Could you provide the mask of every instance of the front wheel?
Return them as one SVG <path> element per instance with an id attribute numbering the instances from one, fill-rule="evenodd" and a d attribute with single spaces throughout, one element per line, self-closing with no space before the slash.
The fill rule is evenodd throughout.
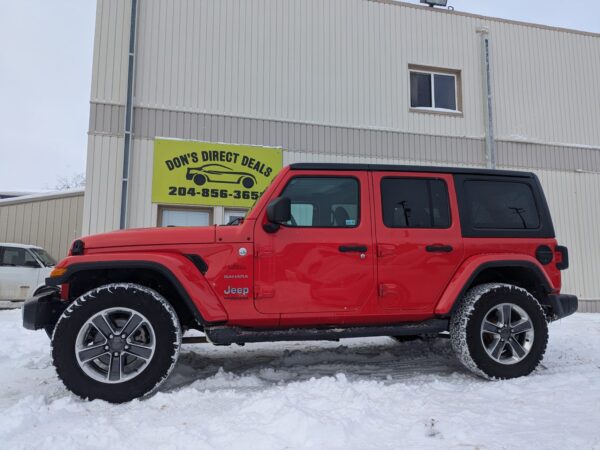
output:
<path id="1" fill-rule="evenodd" d="M 125 402 L 152 393 L 167 378 L 177 361 L 181 339 L 181 329 L 178 318 L 172 306 L 157 292 L 143 286 L 125 283 L 103 285 L 83 295 L 67 308 L 57 323 L 52 338 L 52 356 L 58 375 L 68 389 L 80 397 L 90 399 L 100 399 L 115 403 Z"/>
<path id="2" fill-rule="evenodd" d="M 544 312 L 537 300 L 525 289 L 513 285 L 503 284 L 484 284 L 475 287 L 467 292 L 452 317 L 450 325 L 451 344 L 459 360 L 470 370 L 480 376 L 491 379 L 508 379 L 528 375 L 539 365 L 545 352 L 548 338 L 548 329 Z"/>

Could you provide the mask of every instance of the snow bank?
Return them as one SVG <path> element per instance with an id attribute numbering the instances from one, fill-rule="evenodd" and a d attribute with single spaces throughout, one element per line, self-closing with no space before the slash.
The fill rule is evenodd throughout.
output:
<path id="1" fill-rule="evenodd" d="M 493 383 L 474 377 L 456 362 L 448 341 L 398 343 L 388 338 L 351 339 L 335 343 L 284 343 L 223 347 L 183 345 L 178 366 L 159 392 L 149 399 L 116 406 L 101 401 L 83 402 L 69 393 L 57 379 L 50 360 L 49 343 L 44 332 L 29 332 L 21 328 L 19 311 L 1 311 L 0 320 L 0 388 L 0 440 L 3 448 L 196 448 L 261 449 L 306 448 L 322 449 L 417 448 L 600 448 L 600 315 L 580 314 L 550 325 L 550 339 L 544 365 L 528 378 Z"/>

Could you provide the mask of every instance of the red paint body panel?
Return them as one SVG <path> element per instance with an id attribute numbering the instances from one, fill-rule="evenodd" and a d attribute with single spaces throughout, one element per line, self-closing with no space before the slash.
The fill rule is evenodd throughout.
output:
<path id="1" fill-rule="evenodd" d="M 469 279 L 483 263 L 503 261 L 523 261 L 539 268 L 555 292 L 560 292 L 561 276 L 555 262 L 543 267 L 535 258 L 536 249 L 541 245 L 556 248 L 556 239 L 462 238 L 453 176 L 449 174 L 405 172 L 374 172 L 354 170 L 292 170 L 284 168 L 240 225 L 184 228 L 156 228 L 120 231 L 83 238 L 85 255 L 67 257 L 56 267 L 65 267 L 75 263 L 125 261 L 147 261 L 162 265 L 178 279 L 205 320 L 209 322 L 226 322 L 230 325 L 265 328 L 337 325 L 371 325 L 423 320 L 448 313 Z M 266 211 L 268 203 L 279 194 L 294 176 L 352 176 L 360 182 L 360 222 L 355 228 L 296 228 L 282 226 L 276 233 L 267 233 L 262 226 L 267 223 Z M 447 185 L 450 203 L 451 225 L 449 229 L 411 229 L 387 228 L 383 222 L 380 187 L 381 179 L 387 177 L 418 177 L 442 179 Z M 208 264 L 208 270 L 204 276 L 185 255 L 198 255 Z M 367 247 L 364 254 L 339 252 L 340 245 L 358 245 Z M 428 245 L 452 246 L 452 252 L 432 253 L 425 251 Z"/>
<path id="2" fill-rule="evenodd" d="M 378 250 L 378 280 L 380 295 L 379 300 L 382 308 L 386 310 L 396 310 L 431 315 L 435 305 L 463 259 L 463 247 L 457 201 L 454 192 L 454 178 L 449 174 L 386 172 L 375 172 L 373 176 L 373 189 L 376 198 L 380 198 L 380 185 L 383 178 L 424 178 L 444 180 L 449 195 L 451 226 L 446 229 L 387 228 L 383 222 L 382 201 L 375 202 L 375 222 Z M 425 248 L 430 245 L 452 246 L 452 251 L 447 253 L 428 253 Z"/>
<path id="3" fill-rule="evenodd" d="M 474 255 L 465 260 L 448 285 L 435 308 L 435 314 L 444 315 L 450 312 L 454 303 L 461 293 L 465 285 L 478 268 L 485 264 L 505 261 L 507 262 L 522 261 L 533 264 L 540 269 L 548 282 L 557 292 L 560 290 L 560 273 L 558 280 L 549 278 L 542 265 L 533 257 L 519 253 L 506 252 L 504 253 L 495 253 Z M 558 281 L 558 286 L 555 282 Z"/>
<path id="4" fill-rule="evenodd" d="M 128 261 L 134 262 L 139 261 L 146 261 L 159 264 L 166 268 L 175 276 L 186 291 L 206 321 L 217 322 L 227 321 L 228 315 L 207 279 L 203 277 L 189 259 L 177 252 L 157 251 L 121 251 L 115 252 L 97 252 L 79 256 L 69 256 L 60 262 L 60 267 L 67 267 L 73 264 L 81 264 L 95 262 Z"/>

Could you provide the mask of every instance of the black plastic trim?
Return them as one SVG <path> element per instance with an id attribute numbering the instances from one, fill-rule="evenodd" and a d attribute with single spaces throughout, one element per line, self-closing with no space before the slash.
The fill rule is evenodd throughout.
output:
<path id="1" fill-rule="evenodd" d="M 186 305 L 200 324 L 206 323 L 187 292 L 169 269 L 158 263 L 146 261 L 108 261 L 102 262 L 75 263 L 69 266 L 66 273 L 59 277 L 53 278 L 46 278 L 46 284 L 56 286 L 68 282 L 71 277 L 75 274 L 84 271 L 95 270 L 118 269 L 143 269 L 154 270 L 165 276 L 173 285 L 179 294 L 183 299 Z"/>
<path id="2" fill-rule="evenodd" d="M 208 265 L 201 256 L 194 254 L 187 254 L 185 255 L 196 267 L 204 276 L 207 272 L 208 270 Z"/>
<path id="3" fill-rule="evenodd" d="M 485 270 L 497 268 L 519 267 L 529 269 L 533 271 L 544 288 L 546 295 L 552 291 L 552 287 L 544 275 L 541 269 L 533 263 L 527 261 L 513 260 L 511 261 L 497 261 L 485 263 L 479 266 L 471 275 L 463 287 L 457 298 L 454 301 L 450 314 L 454 313 L 454 312 L 458 306 L 460 300 L 465 294 L 478 275 Z"/>
<path id="4" fill-rule="evenodd" d="M 554 258 L 554 254 L 553 250 L 549 247 L 545 245 L 540 245 L 536 250 L 536 258 L 542 265 L 546 265 L 550 264 L 553 260 Z"/>
<path id="5" fill-rule="evenodd" d="M 290 341 L 300 340 L 304 341 L 311 340 L 335 340 L 343 338 L 382 336 L 407 336 L 443 332 L 449 330 L 449 319 L 433 319 L 422 322 L 413 322 L 390 325 L 313 328 L 267 329 L 257 329 L 222 326 L 211 326 L 204 329 L 209 340 L 215 345 L 227 345 L 235 343 Z"/>
<path id="6" fill-rule="evenodd" d="M 569 268 L 569 255 L 568 248 L 564 246 L 558 245 L 560 246 L 556 246 L 556 251 L 561 253 L 562 257 L 562 261 L 556 264 L 557 269 L 562 270 L 560 271 L 565 270 Z"/>
<path id="7" fill-rule="evenodd" d="M 548 301 L 552 309 L 552 320 L 558 320 L 573 314 L 577 311 L 578 307 L 578 299 L 576 296 L 563 294 L 559 295 L 552 294 L 548 296 Z"/>
<path id="8" fill-rule="evenodd" d="M 61 301 L 58 289 L 43 294 L 27 299 L 23 305 L 22 310 L 23 327 L 30 330 L 36 330 L 44 328 L 50 325 L 54 325 L 62 313 L 68 305 L 67 302 Z"/>
<path id="9" fill-rule="evenodd" d="M 466 201 L 466 193 L 463 185 L 467 181 L 517 181 L 510 179 L 514 176 L 500 172 L 495 174 L 475 173 L 468 174 L 462 173 L 454 176 L 456 193 L 458 202 L 459 211 L 462 235 L 463 237 L 506 238 L 555 238 L 555 232 L 550 213 L 540 182 L 536 175 L 532 173 L 526 174 L 527 176 L 521 178 L 518 182 L 526 184 L 531 188 L 538 209 L 540 224 L 538 228 L 532 229 L 483 229 L 474 227 L 469 219 L 469 208 Z"/>
<path id="10" fill-rule="evenodd" d="M 84 253 L 84 243 L 82 240 L 78 239 L 73 242 L 71 249 L 71 254 L 72 256 L 76 256 L 83 255 Z"/>
<path id="11" fill-rule="evenodd" d="M 428 173 L 468 174 L 483 175 L 497 175 L 524 178 L 535 178 L 534 174 L 530 172 L 470 168 L 454 167 L 417 166 L 405 165 L 368 164 L 336 163 L 296 163 L 289 166 L 291 170 L 321 170 L 344 171 L 378 171 Z"/>

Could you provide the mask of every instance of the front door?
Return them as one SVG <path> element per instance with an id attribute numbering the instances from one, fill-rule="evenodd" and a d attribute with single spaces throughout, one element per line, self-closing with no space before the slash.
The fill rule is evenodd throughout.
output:
<path id="1" fill-rule="evenodd" d="M 374 172 L 373 179 L 375 198 L 375 219 L 377 250 L 377 269 L 379 302 L 382 308 L 418 314 L 430 314 L 434 307 L 462 260 L 463 248 L 453 177 L 445 174 L 424 174 L 389 172 Z"/>
<path id="2" fill-rule="evenodd" d="M 292 219 L 277 231 L 271 234 L 264 231 L 261 221 L 257 222 L 255 245 L 255 308 L 264 313 L 299 314 L 347 312 L 356 310 L 370 300 L 375 302 L 376 296 L 374 270 L 375 257 L 372 239 L 371 210 L 368 173 L 339 171 L 325 177 L 322 172 L 304 172 L 297 176 L 291 170 L 278 196 L 287 197 L 291 200 Z"/>

